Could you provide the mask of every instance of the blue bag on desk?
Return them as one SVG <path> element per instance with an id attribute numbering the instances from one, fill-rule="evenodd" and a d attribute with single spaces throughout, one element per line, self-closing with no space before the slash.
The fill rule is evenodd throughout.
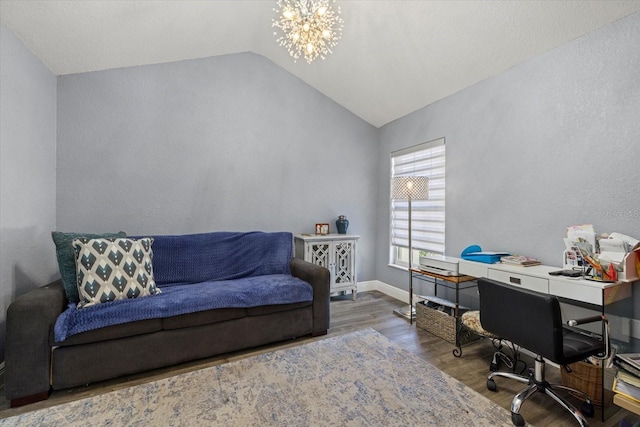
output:
<path id="1" fill-rule="evenodd" d="M 461 258 L 467 260 L 485 263 L 492 264 L 499 262 L 501 257 L 510 254 L 507 252 L 492 252 L 482 251 L 481 247 L 477 245 L 471 245 L 464 249 L 461 254 Z"/>

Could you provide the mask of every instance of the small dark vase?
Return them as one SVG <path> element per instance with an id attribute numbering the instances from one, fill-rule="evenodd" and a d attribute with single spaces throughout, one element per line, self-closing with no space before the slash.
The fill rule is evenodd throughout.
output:
<path id="1" fill-rule="evenodd" d="M 349 225 L 349 222 L 345 215 L 340 215 L 336 221 L 336 225 L 338 232 L 338 234 L 345 234 L 347 233 L 347 229 Z"/>

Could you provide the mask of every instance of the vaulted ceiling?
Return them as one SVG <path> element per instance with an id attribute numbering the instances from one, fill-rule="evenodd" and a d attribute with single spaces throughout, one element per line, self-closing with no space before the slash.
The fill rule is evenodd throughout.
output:
<path id="1" fill-rule="evenodd" d="M 344 26 L 342 38 L 328 58 L 308 64 L 303 60 L 293 61 L 285 49 L 277 45 L 271 20 L 276 17 L 275 0 L 245 1 L 136 0 L 118 1 L 0 0 L 0 19 L 54 74 L 60 75 L 174 61 L 249 51 L 265 56 L 371 124 L 378 127 L 429 104 L 630 14 L 640 11 L 640 0 L 570 1 L 559 0 L 529 1 L 391 1 L 337 0 L 333 7 L 341 7 Z"/>

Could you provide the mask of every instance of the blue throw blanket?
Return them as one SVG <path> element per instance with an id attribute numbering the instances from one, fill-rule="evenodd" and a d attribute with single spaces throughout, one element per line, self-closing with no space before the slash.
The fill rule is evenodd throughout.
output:
<path id="1" fill-rule="evenodd" d="M 163 318 L 201 311 L 222 308 L 246 308 L 259 306 L 308 302 L 313 300 L 313 290 L 310 284 L 292 276 L 284 274 L 272 274 L 229 280 L 177 285 L 161 288 L 163 293 L 141 298 L 115 301 L 79 309 L 73 304 L 58 317 L 54 329 L 55 341 L 60 342 L 72 335 L 100 328 L 146 319 Z"/>
<path id="2" fill-rule="evenodd" d="M 151 236 L 155 239 L 152 246 L 154 278 L 159 287 L 170 285 L 234 279 L 252 276 L 276 274 L 290 274 L 289 264 L 293 256 L 293 235 L 287 232 L 213 232 L 199 234 L 167 236 Z"/>

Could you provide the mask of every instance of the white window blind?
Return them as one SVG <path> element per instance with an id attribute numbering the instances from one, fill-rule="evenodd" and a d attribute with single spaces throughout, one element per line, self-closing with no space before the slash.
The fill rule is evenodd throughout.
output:
<path id="1" fill-rule="evenodd" d="M 437 140 L 391 153 L 391 178 L 401 176 L 425 176 L 429 178 L 429 195 L 427 200 L 412 200 L 412 249 L 444 255 L 445 249 L 445 141 L 443 137 Z M 397 262 L 399 254 L 408 251 L 399 251 L 400 248 L 408 248 L 408 200 L 391 200 L 391 245 L 397 250 L 392 250 L 393 257 L 392 262 Z"/>

